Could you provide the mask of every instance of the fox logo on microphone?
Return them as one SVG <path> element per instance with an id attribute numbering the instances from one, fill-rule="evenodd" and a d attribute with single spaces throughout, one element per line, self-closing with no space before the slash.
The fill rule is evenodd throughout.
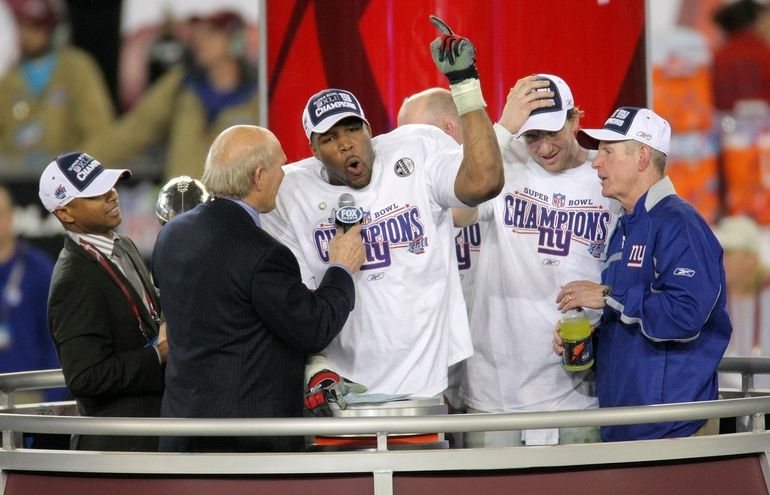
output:
<path id="1" fill-rule="evenodd" d="M 363 218 L 363 212 L 360 208 L 353 206 L 343 206 L 335 210 L 335 218 L 338 223 L 342 224 L 353 225 L 361 222 Z"/>
<path id="2" fill-rule="evenodd" d="M 336 224 L 342 228 L 343 232 L 347 232 L 348 229 L 362 221 L 364 214 L 361 208 L 356 207 L 356 199 L 349 193 L 344 193 L 340 195 L 338 202 L 338 207 L 334 212 L 334 219 Z"/>

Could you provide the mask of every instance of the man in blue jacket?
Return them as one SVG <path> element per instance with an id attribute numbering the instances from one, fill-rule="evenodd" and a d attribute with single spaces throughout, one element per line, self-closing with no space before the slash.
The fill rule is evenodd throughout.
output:
<path id="1" fill-rule="evenodd" d="M 694 208 L 677 195 L 665 171 L 671 131 L 668 123 L 649 109 L 622 107 L 615 111 L 601 129 L 578 130 L 578 140 L 583 147 L 600 150 L 593 164 L 602 183 L 602 195 L 619 200 L 625 211 L 609 244 L 601 285 L 587 281 L 574 281 L 565 285 L 557 297 L 557 303 L 562 312 L 576 307 L 603 308 L 603 317 L 595 333 L 596 351 L 597 391 L 600 407 L 612 407 L 713 400 L 718 398 L 717 368 L 731 336 L 731 326 L 726 309 L 725 278 L 722 249 L 707 223 Z M 693 420 L 602 427 L 602 440 L 609 441 L 678 437 L 717 432 L 718 421 Z M 560 342 L 555 338 L 557 353 Z"/>

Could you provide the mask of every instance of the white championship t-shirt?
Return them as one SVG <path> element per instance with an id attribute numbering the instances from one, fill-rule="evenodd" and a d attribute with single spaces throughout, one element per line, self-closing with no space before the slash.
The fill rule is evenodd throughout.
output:
<path id="1" fill-rule="evenodd" d="M 481 226 L 477 223 L 472 224 L 461 228 L 455 228 L 455 253 L 458 265 L 463 293 L 467 305 L 469 306 L 471 301 L 478 271 L 478 259 L 482 244 Z"/>
<path id="2" fill-rule="evenodd" d="M 566 371 L 560 366 L 560 358 L 552 351 L 552 337 L 560 316 L 556 303 L 556 297 L 562 285 L 570 281 L 584 279 L 599 282 L 604 256 L 611 231 L 616 227 L 620 204 L 602 196 L 600 182 L 589 160 L 579 166 L 556 174 L 546 171 L 530 158 L 525 161 L 513 160 L 504 154 L 505 186 L 496 198 L 479 206 L 479 217 L 484 239 L 478 265 L 479 274 L 470 308 L 470 322 L 475 354 L 467 360 L 460 394 L 469 407 L 483 411 L 550 410 L 595 407 L 597 402 L 585 380 L 588 372 L 575 373 Z M 600 313 L 595 312 L 591 315 L 595 323 Z M 520 141 L 514 141 L 512 146 L 523 146 Z"/>
<path id="3" fill-rule="evenodd" d="M 467 316 L 458 273 L 450 208 L 464 206 L 454 195 L 454 183 L 462 158 L 462 148 L 437 128 L 424 125 L 407 125 L 372 139 L 375 156 L 370 184 L 360 189 L 328 184 L 323 164 L 313 157 L 285 166 L 286 175 L 279 190 L 276 210 L 261 216 L 263 228 L 292 250 L 300 264 L 303 280 L 310 288 L 316 288 L 328 267 L 328 243 L 336 231 L 333 216 L 341 194 L 349 192 L 364 211 L 363 234 L 367 258 L 361 270 L 353 275 L 356 288 L 355 308 L 340 334 L 323 352 L 334 369 L 344 376 L 368 387 L 370 393 L 405 394 L 424 397 L 440 394 L 447 387 L 447 370 L 450 365 L 467 357 L 472 353 Z"/>

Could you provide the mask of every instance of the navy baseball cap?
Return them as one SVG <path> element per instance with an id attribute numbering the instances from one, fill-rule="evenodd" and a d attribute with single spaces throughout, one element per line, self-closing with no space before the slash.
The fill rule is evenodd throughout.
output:
<path id="1" fill-rule="evenodd" d="M 318 133 L 326 132 L 342 119 L 353 116 L 359 118 L 368 124 L 361 106 L 358 100 L 351 92 L 340 89 L 326 89 L 312 96 L 308 101 L 302 116 L 302 123 L 307 137 L 309 140 L 313 132 Z"/>
<path id="2" fill-rule="evenodd" d="M 106 169 L 96 160 L 85 153 L 75 152 L 58 156 L 46 168 L 41 176 L 39 184 L 39 196 L 46 209 L 51 212 L 66 205 L 76 198 L 100 196 L 108 191 L 120 180 L 130 178 L 131 172 L 126 169 Z"/>

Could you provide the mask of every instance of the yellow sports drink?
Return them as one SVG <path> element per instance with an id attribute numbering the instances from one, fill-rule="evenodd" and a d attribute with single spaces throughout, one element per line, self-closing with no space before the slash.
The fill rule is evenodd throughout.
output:
<path id="1" fill-rule="evenodd" d="M 562 339 L 564 347 L 564 351 L 562 355 L 562 365 L 566 370 L 575 372 L 585 370 L 591 367 L 594 361 L 594 357 L 590 323 L 582 310 L 573 310 L 564 314 L 559 323 L 559 333 Z"/>

